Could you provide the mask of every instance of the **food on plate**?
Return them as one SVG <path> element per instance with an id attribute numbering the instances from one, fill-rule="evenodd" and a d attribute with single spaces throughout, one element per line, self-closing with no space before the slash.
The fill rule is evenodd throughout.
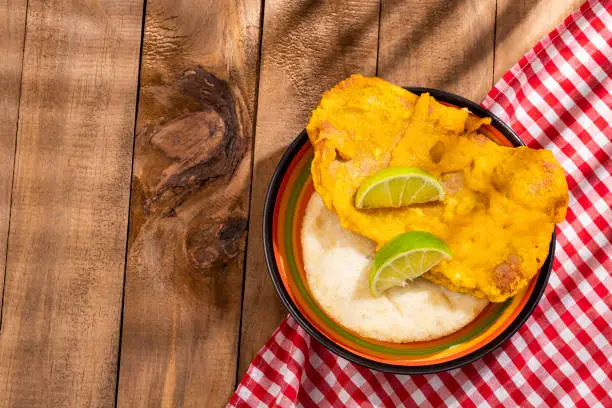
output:
<path id="1" fill-rule="evenodd" d="M 307 127 L 308 135 L 315 151 L 311 169 L 315 188 L 328 209 L 337 213 L 341 226 L 377 243 L 379 247 L 401 234 L 410 231 L 423 231 L 434 235 L 446 243 L 452 252 L 453 258 L 443 260 L 421 276 L 454 292 L 461 292 L 494 302 L 502 302 L 525 288 L 545 261 L 555 223 L 564 219 L 568 201 L 567 186 L 563 170 L 550 151 L 523 147 L 513 148 L 497 145 L 483 134 L 481 127 L 491 122 L 489 118 L 479 118 L 464 109 L 443 105 L 426 93 L 419 96 L 380 79 L 354 75 L 324 94 Z M 422 169 L 441 182 L 445 193 L 442 200 L 394 208 L 359 209 L 355 203 L 359 188 L 380 171 L 397 167 Z"/>
<path id="2" fill-rule="evenodd" d="M 452 291 L 422 278 L 415 278 L 409 285 L 389 289 L 380 296 L 373 296 L 369 288 L 369 276 L 376 247 L 374 242 L 342 227 L 337 215 L 327 208 L 318 194 L 313 194 L 308 203 L 302 225 L 301 238 L 305 273 L 310 292 L 324 312 L 332 319 L 361 336 L 384 341 L 402 343 L 435 339 L 455 332 L 476 318 L 489 302 L 469 295 Z"/>

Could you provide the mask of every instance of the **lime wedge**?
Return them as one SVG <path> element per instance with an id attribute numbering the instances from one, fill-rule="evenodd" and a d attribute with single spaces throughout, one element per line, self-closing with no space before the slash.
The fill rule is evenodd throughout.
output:
<path id="1" fill-rule="evenodd" d="M 419 231 L 411 231 L 398 236 L 381 247 L 375 255 L 369 278 L 370 291 L 375 296 L 379 296 L 386 290 L 396 286 L 405 286 L 407 280 L 415 279 L 436 265 L 442 260 L 451 258 L 451 251 L 443 241 L 430 233 Z"/>
<path id="2" fill-rule="evenodd" d="M 359 188 L 355 197 L 355 205 L 358 209 L 377 208 L 396 208 L 409 205 L 443 200 L 445 196 L 443 187 L 433 175 L 421 169 L 410 167 L 393 167 L 382 170 L 364 181 Z"/>

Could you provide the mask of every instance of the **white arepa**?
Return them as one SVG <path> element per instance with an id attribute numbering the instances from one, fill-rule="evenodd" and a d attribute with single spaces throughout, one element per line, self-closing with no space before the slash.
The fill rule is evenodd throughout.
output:
<path id="1" fill-rule="evenodd" d="M 328 316 L 338 323 L 362 336 L 385 341 L 400 343 L 435 339 L 455 332 L 469 323 L 484 309 L 488 301 L 465 294 L 454 292 L 422 278 L 418 278 L 404 287 L 390 289 L 381 296 L 376 298 L 371 295 L 368 285 L 368 277 L 375 250 L 375 243 L 342 227 L 337 216 L 325 206 L 319 195 L 315 193 L 308 203 L 301 233 L 304 262 L 307 279 L 311 294 Z"/>

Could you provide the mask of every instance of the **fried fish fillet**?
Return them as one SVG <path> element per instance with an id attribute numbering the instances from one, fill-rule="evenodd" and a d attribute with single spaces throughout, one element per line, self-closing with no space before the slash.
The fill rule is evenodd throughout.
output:
<path id="1" fill-rule="evenodd" d="M 343 227 L 369 238 L 381 245 L 403 232 L 417 230 L 429 232 L 443 239 L 451 249 L 454 258 L 442 262 L 422 276 L 451 290 L 470 294 L 496 302 L 504 301 L 525 287 L 544 262 L 555 223 L 564 220 L 568 201 L 567 185 L 563 170 L 550 151 L 499 146 L 479 132 L 480 127 L 491 119 L 475 117 L 466 110 L 443 105 L 427 94 L 418 96 L 380 79 L 354 75 L 324 94 L 307 127 L 307 132 L 316 153 L 311 168 L 315 188 L 328 208 L 337 213 Z M 354 193 L 366 178 L 385 168 L 399 166 L 417 167 L 426 170 L 442 181 L 447 197 L 441 202 L 418 205 L 397 209 L 358 210 L 354 205 Z"/>

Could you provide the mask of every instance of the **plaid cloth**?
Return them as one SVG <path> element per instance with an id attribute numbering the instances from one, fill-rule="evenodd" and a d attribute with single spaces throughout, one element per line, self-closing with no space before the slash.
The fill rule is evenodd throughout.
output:
<path id="1" fill-rule="evenodd" d="M 525 325 L 504 345 L 476 362 L 448 372 L 429 375 L 396 375 L 377 372 L 352 363 L 333 354 L 304 332 L 291 317 L 287 318 L 255 358 L 230 401 L 229 407 L 300 406 L 338 407 L 457 406 L 557 406 L 612 407 L 612 296 L 611 204 L 612 200 L 612 112 L 612 1 L 588 1 L 524 56 L 492 89 L 483 104 L 511 126 L 530 147 L 551 149 L 566 171 L 570 194 L 569 208 L 566 220 L 558 225 L 558 245 L 552 274 L 543 298 Z"/>

